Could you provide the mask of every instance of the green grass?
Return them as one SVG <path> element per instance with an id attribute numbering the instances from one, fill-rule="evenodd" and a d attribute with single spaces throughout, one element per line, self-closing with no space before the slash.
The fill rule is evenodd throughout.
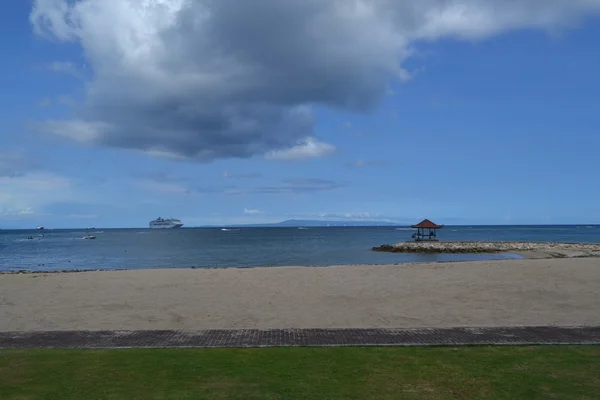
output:
<path id="1" fill-rule="evenodd" d="M 0 350 L 0 400 L 54 399 L 58 400 L 155 399 L 458 399 L 600 399 L 600 346 L 546 346 L 538 347 L 380 348 L 275 348 L 253 349 L 167 349 L 163 350 L 141 349 L 118 350 Z"/>

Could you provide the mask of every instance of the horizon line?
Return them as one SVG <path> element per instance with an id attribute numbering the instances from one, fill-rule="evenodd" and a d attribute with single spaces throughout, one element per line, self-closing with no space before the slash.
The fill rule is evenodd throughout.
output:
<path id="1" fill-rule="evenodd" d="M 551 227 L 555 226 L 578 227 L 600 227 L 600 223 L 577 223 L 533 224 L 521 224 L 445 224 L 444 227 Z M 172 229 L 194 229 L 217 228 L 287 228 L 305 227 L 303 225 L 292 225 L 282 226 L 277 223 L 235 224 L 227 224 L 219 225 L 215 224 L 207 225 L 183 226 L 179 228 Z M 147 226 L 127 226 L 113 227 L 109 226 L 105 227 L 78 227 L 47 228 L 40 230 L 34 228 L 0 228 L 0 230 L 15 231 L 30 231 L 70 230 L 74 229 L 81 230 L 120 229 L 141 229 L 156 230 L 156 228 L 150 228 Z M 410 224 L 404 224 L 384 223 L 388 225 L 352 225 L 350 222 L 348 225 L 314 226 L 310 228 L 323 228 L 356 227 L 363 228 L 376 227 L 389 228 L 394 227 L 411 228 Z M 340 221 L 331 221 L 335 223 Z M 352 221 L 356 223 L 361 221 Z"/>

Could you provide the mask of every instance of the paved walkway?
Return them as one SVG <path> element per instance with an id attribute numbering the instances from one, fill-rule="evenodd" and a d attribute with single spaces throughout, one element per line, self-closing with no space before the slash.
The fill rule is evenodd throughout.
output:
<path id="1" fill-rule="evenodd" d="M 234 330 L 207 330 L 194 332 L 184 331 L 63 331 L 41 332 L 0 332 L 0 348 L 122 348 L 243 347 L 284 346 L 426 346 L 445 345 L 449 346 L 472 345 L 579 344 L 600 344 L 600 326 L 592 327 L 525 327 L 414 329 L 344 329 Z"/>

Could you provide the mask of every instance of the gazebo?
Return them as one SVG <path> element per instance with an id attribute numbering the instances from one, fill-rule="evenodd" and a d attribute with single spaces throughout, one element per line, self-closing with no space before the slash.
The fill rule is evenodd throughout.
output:
<path id="1" fill-rule="evenodd" d="M 434 223 L 428 219 L 425 219 L 418 224 L 410 226 L 418 231 L 411 236 L 416 241 L 437 241 L 437 234 L 436 230 L 443 228 L 444 225 L 438 225 Z"/>

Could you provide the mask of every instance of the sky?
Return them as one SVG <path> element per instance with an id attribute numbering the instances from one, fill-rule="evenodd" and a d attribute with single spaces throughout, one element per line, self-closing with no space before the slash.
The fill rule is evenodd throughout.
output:
<path id="1" fill-rule="evenodd" d="M 599 152 L 600 146 L 600 0 L 263 0 L 4 0 L 0 17 L 0 228 L 143 227 L 158 216 L 180 218 L 186 226 L 264 223 L 290 219 L 365 220 L 412 223 L 427 217 L 441 224 L 600 224 Z"/>

